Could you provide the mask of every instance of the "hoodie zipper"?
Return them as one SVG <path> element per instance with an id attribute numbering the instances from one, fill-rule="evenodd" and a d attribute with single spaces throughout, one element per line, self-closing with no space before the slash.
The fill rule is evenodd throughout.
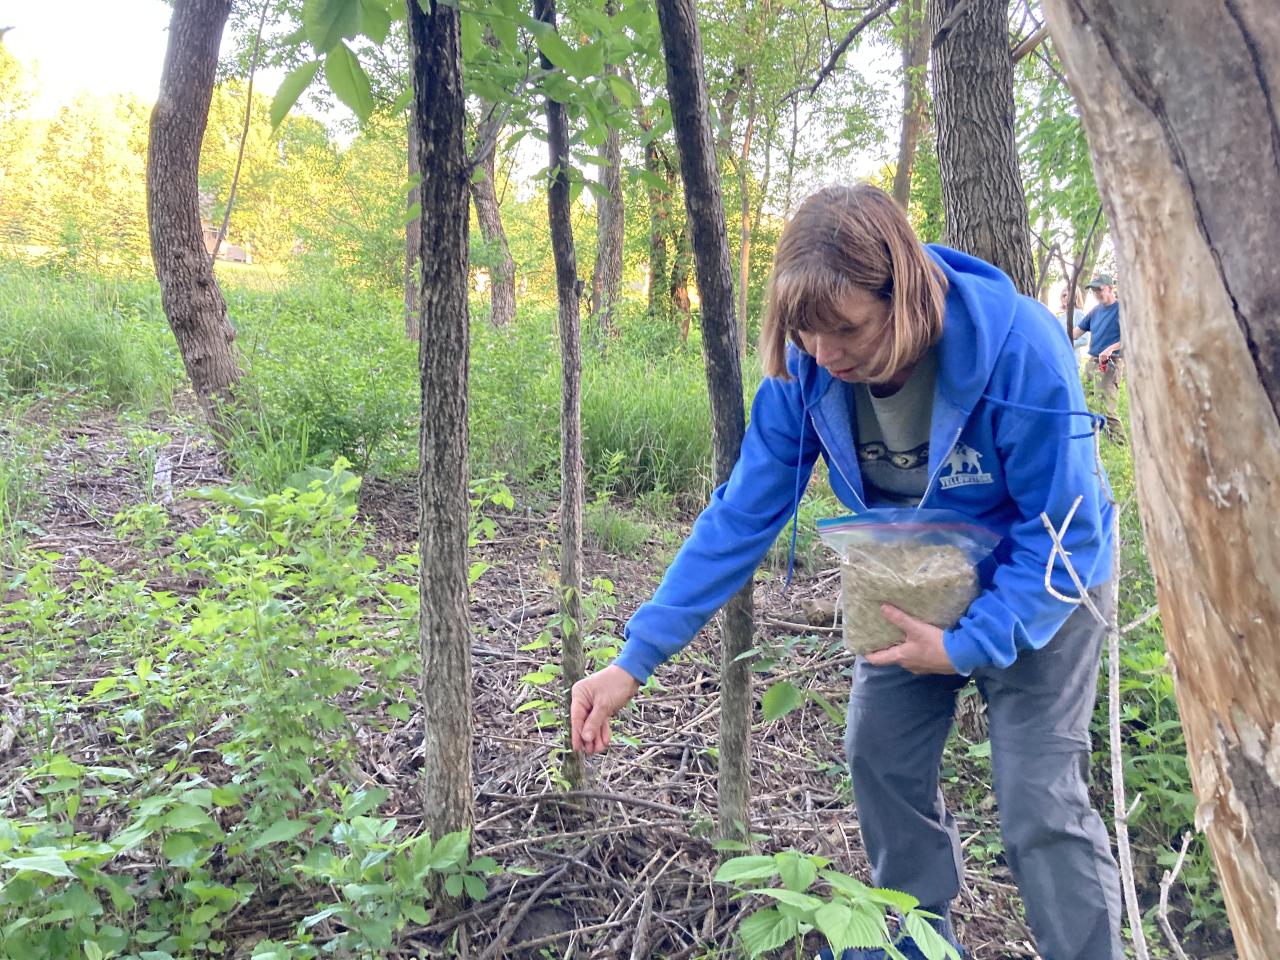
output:
<path id="1" fill-rule="evenodd" d="M 857 501 L 859 506 L 864 510 L 869 509 L 857 492 L 857 486 L 853 484 L 840 466 L 838 458 L 833 454 L 830 458 L 830 463 L 835 466 L 837 472 L 847 485 Z M 816 416 L 810 413 L 810 419 L 813 424 L 823 446 L 829 451 L 835 450 L 825 436 Z"/>
<path id="2" fill-rule="evenodd" d="M 927 486 L 925 491 L 918 504 L 917 509 L 923 508 L 925 502 L 932 491 L 935 483 L 939 477 L 942 468 L 957 444 L 963 431 L 963 423 L 948 446 L 943 456 L 939 458 L 938 464 Z"/>

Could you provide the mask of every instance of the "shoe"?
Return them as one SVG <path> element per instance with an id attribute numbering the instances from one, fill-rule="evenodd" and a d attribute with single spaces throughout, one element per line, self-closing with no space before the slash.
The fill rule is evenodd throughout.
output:
<path id="1" fill-rule="evenodd" d="M 841 952 L 839 960 L 888 960 L 889 954 L 882 948 L 848 948 Z M 913 938 L 904 936 L 895 946 L 907 960 L 928 960 Z M 830 948 L 823 947 L 818 954 L 818 960 L 836 960 Z M 962 960 L 967 960 L 968 955 L 960 944 L 948 936 L 948 941 L 958 952 Z"/>

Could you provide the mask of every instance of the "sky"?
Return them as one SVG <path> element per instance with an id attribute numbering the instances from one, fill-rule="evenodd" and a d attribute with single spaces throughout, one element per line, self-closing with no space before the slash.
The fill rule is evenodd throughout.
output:
<path id="1" fill-rule="evenodd" d="M 45 0 L 0 0 L 0 27 L 12 27 L 4 36 L 4 45 L 19 61 L 36 72 L 38 82 L 32 111 L 35 116 L 50 116 L 82 91 L 102 95 L 130 92 L 151 103 L 157 95 L 172 8 L 159 0 Z"/>
<path id="2" fill-rule="evenodd" d="M 161 0 L 0 0 L 0 27 L 11 27 L 3 39 L 6 48 L 36 75 L 35 96 L 30 108 L 33 117 L 50 117 L 81 93 L 109 96 L 113 94 L 133 94 L 150 104 L 156 97 L 164 59 L 171 6 Z M 854 48 L 846 57 L 865 71 L 882 74 L 894 67 L 879 50 Z M 884 152 L 877 150 L 856 157 L 839 178 L 868 176 L 885 160 Z M 277 71 L 261 71 L 256 82 L 258 89 L 273 94 L 281 78 Z M 542 165 L 541 158 L 530 155 L 533 170 Z M 331 126 L 338 113 L 320 119 Z M 224 54 L 228 53 L 229 31 L 224 38 Z M 334 129 L 340 140 L 347 138 Z"/>

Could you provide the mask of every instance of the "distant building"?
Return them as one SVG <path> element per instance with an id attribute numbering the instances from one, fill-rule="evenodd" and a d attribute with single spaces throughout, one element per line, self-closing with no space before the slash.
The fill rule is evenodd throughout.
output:
<path id="1" fill-rule="evenodd" d="M 248 245 L 239 245 L 231 243 L 225 238 L 219 247 L 217 243 L 219 229 L 211 221 L 213 199 L 208 193 L 200 192 L 199 199 L 203 239 L 207 251 L 212 255 L 217 246 L 217 259 L 221 261 L 252 264 L 252 256 Z"/>

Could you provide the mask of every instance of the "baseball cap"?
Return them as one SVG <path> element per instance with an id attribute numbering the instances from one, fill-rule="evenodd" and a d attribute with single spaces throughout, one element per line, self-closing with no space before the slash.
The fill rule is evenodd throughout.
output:
<path id="1" fill-rule="evenodd" d="M 1114 278 L 1108 274 L 1098 274 L 1087 284 L 1087 289 L 1096 289 L 1105 286 L 1115 286 Z"/>

